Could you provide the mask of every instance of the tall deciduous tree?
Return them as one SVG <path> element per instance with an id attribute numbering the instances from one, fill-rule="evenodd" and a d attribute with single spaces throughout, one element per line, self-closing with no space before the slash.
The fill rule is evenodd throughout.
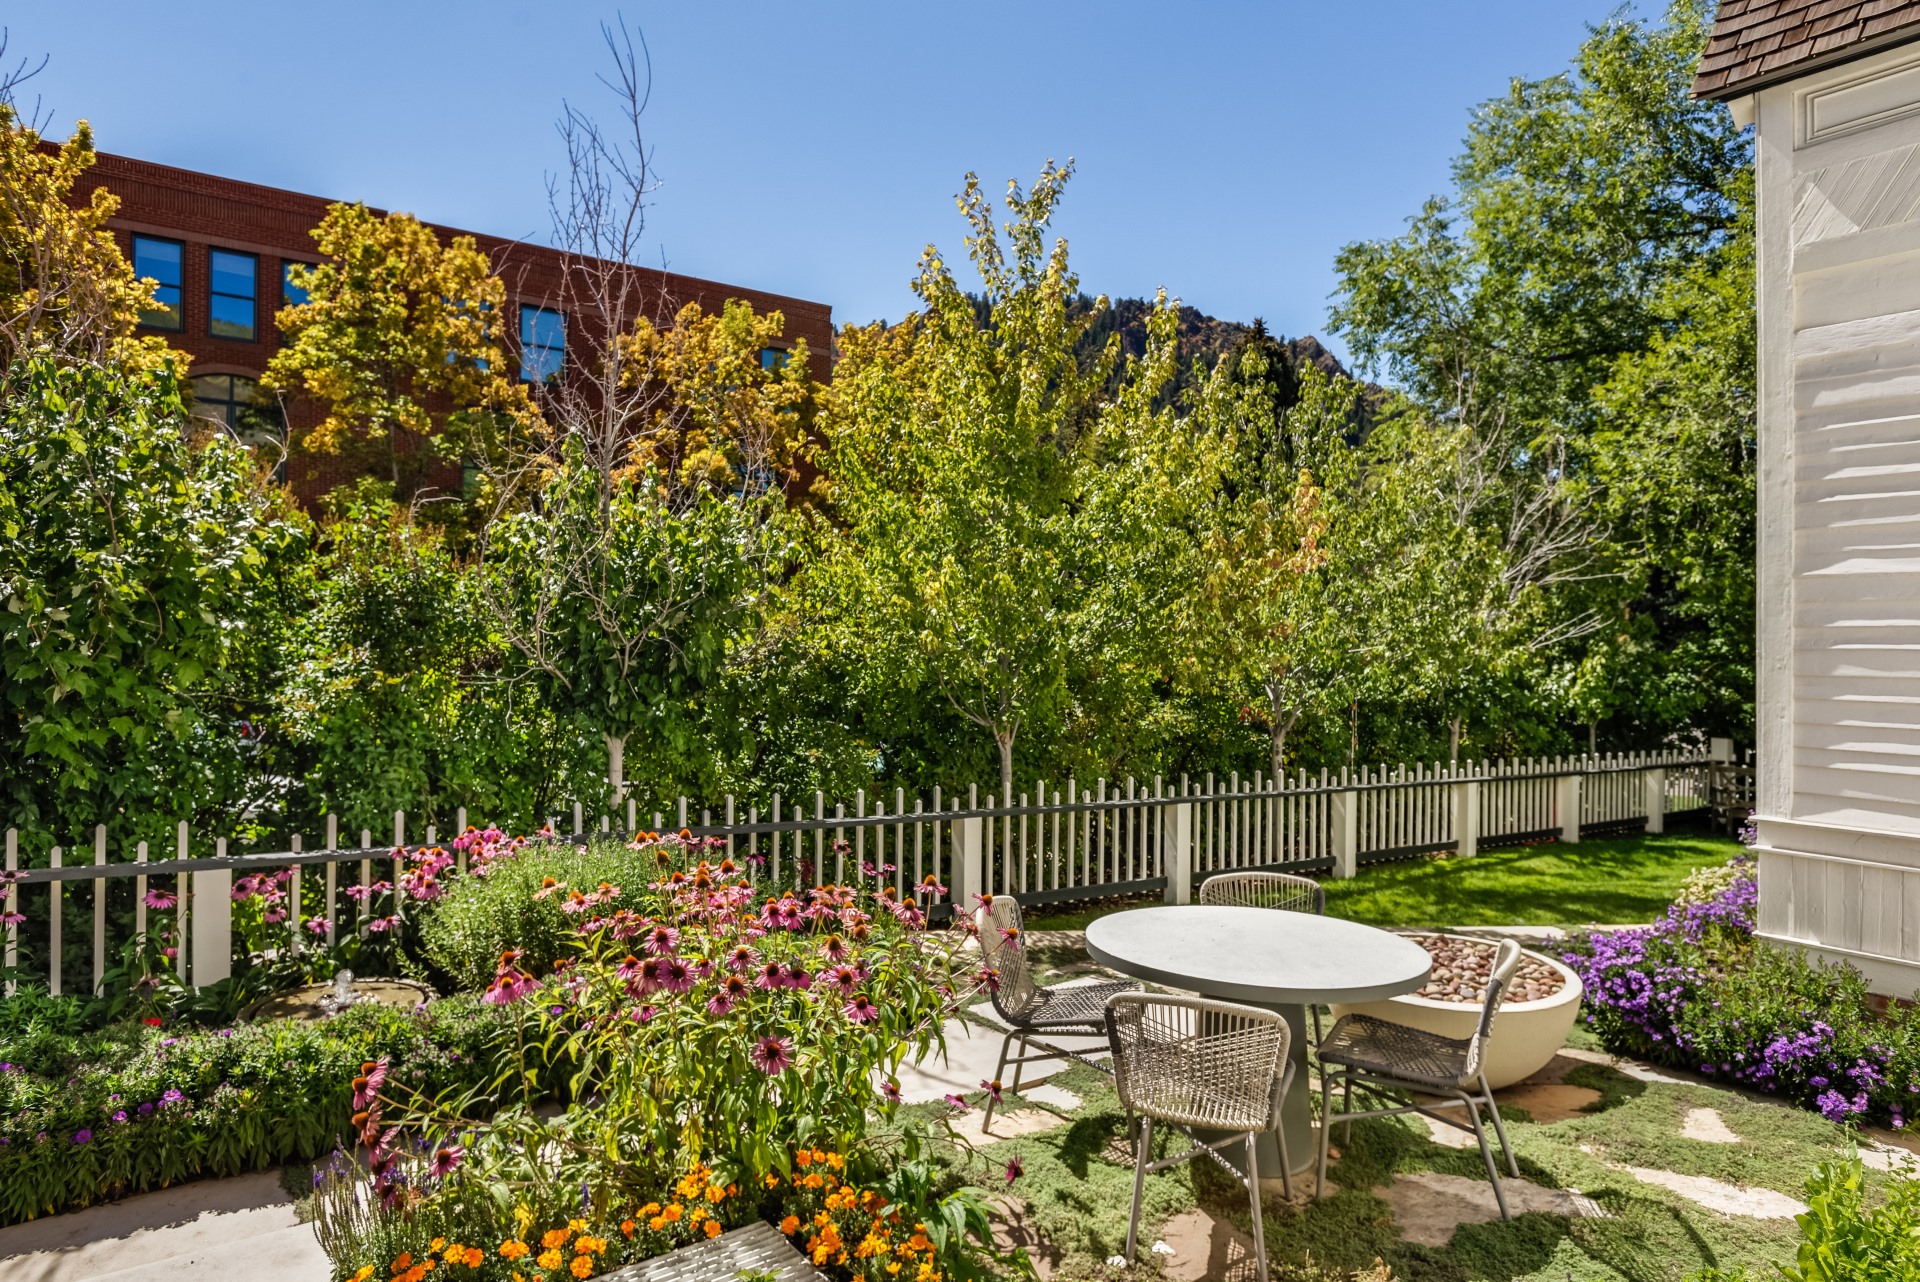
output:
<path id="1" fill-rule="evenodd" d="M 924 309 L 897 326 L 848 330 L 843 336 L 826 429 L 832 509 L 842 525 L 814 579 L 851 653 L 897 688 L 927 691 L 994 741 L 1003 793 L 1012 788 L 1016 745 L 1029 723 L 1057 718 L 1068 701 L 1075 655 L 1105 646 L 1125 619 L 1116 592 L 1129 554 L 1123 542 L 1100 544 L 1156 499 L 1143 489 L 1129 513 L 1115 488 L 1102 489 L 1103 468 L 1157 475 L 1165 452 L 1117 430 L 1120 419 L 1164 441 L 1171 414 L 1156 416 L 1153 401 L 1174 370 L 1171 311 L 1163 298 L 1148 357 L 1128 365 L 1109 396 L 1119 356 L 1117 337 L 1095 347 L 1081 341 L 1107 305 L 1075 306 L 1078 287 L 1064 240 L 1047 241 L 1048 229 L 1071 169 L 1047 164 L 1029 192 L 1009 183 L 1006 224 L 996 227 L 994 204 L 971 173 L 957 202 L 971 229 L 965 243 L 982 292 L 969 295 L 936 247 L 924 251 L 914 286 Z"/>
<path id="2" fill-rule="evenodd" d="M 270 362 L 262 382 L 276 391 L 311 396 L 327 410 L 324 420 L 301 440 L 306 450 L 343 457 L 370 475 L 384 477 L 403 501 L 419 490 L 426 467 L 441 460 L 432 445 L 450 427 L 488 436 L 483 427 L 494 418 L 530 432 L 539 418 L 523 384 L 514 381 L 500 337 L 506 290 L 472 237 L 460 236 L 443 245 L 433 230 L 404 212 L 377 216 L 361 204 L 334 204 L 311 234 L 326 261 L 313 268 L 294 267 L 292 284 L 306 292 L 307 302 L 282 308 L 276 320 L 287 341 Z"/>

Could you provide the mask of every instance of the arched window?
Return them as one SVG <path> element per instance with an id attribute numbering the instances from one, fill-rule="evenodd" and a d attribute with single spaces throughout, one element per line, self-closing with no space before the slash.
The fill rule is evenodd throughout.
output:
<path id="1" fill-rule="evenodd" d="M 276 461 L 276 477 L 283 466 L 287 432 L 280 405 L 261 390 L 254 379 L 242 375 L 208 374 L 192 377 L 193 415 L 223 425 L 239 442 Z"/>

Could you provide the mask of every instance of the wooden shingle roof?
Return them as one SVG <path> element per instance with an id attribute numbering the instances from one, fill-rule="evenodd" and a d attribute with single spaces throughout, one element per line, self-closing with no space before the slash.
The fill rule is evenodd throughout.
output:
<path id="1" fill-rule="evenodd" d="M 1920 38 L 1920 0 L 1722 0 L 1713 30 L 1699 65 L 1692 92 L 1697 97 L 1724 99 L 1736 97 L 1796 75 Z"/>

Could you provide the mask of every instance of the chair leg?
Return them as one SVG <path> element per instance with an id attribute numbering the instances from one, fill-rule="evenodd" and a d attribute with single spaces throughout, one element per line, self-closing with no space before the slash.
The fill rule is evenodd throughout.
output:
<path id="1" fill-rule="evenodd" d="M 1268 1276 L 1256 1149 L 1257 1133 L 1249 1133 L 1245 1139 L 1247 1180 L 1249 1192 L 1252 1218 L 1252 1231 L 1259 1282 L 1268 1282 Z"/>
<path id="2" fill-rule="evenodd" d="M 1291 1182 L 1291 1163 L 1284 1123 L 1275 1130 L 1281 1160 L 1283 1188 L 1284 1195 L 1290 1204 L 1295 1194 Z"/>
<path id="3" fill-rule="evenodd" d="M 1353 1110 L 1353 1080 L 1350 1075 L 1343 1078 L 1343 1113 L 1347 1115 L 1351 1114 Z M 1351 1139 L 1351 1120 L 1349 1115 L 1343 1122 L 1343 1143 L 1349 1143 Z"/>
<path id="4" fill-rule="evenodd" d="M 1143 1197 L 1145 1175 L 1151 1152 L 1152 1116 L 1143 1116 L 1141 1120 L 1141 1135 L 1135 1149 L 1135 1175 L 1125 1250 L 1125 1261 L 1130 1268 L 1134 1258 L 1138 1225 Z"/>
<path id="5" fill-rule="evenodd" d="M 1481 1087 L 1484 1094 L 1488 1110 L 1490 1114 L 1511 1174 L 1515 1179 L 1519 1178 L 1516 1155 L 1504 1130 L 1504 1126 L 1490 1087 L 1483 1072 L 1481 1076 Z"/>
<path id="6" fill-rule="evenodd" d="M 1461 1096 L 1466 1102 L 1472 1129 L 1482 1155 L 1503 1221 L 1511 1219 L 1497 1167 L 1493 1157 L 1486 1131 L 1480 1120 L 1478 1103 L 1472 1096 L 1462 1092 Z"/>
<path id="7" fill-rule="evenodd" d="M 1010 1029 L 1003 1038 L 1000 1054 L 994 1077 L 996 1081 L 1002 1079 L 1012 1042 L 1017 1035 L 1016 1031 Z M 982 1123 L 982 1133 L 986 1133 L 990 1128 L 995 1105 L 995 1100 L 989 1091 Z"/>
<path id="8" fill-rule="evenodd" d="M 1309 1005 L 1308 1009 L 1311 1015 L 1311 1020 L 1313 1031 L 1313 1046 L 1317 1049 L 1322 1039 L 1322 1033 L 1320 1009 L 1317 1005 Z"/>
<path id="9" fill-rule="evenodd" d="M 1018 1094 L 1026 1058 L 1030 1052 L 1031 1048 L 1026 1035 L 1022 1034 L 1020 1038 L 1020 1062 L 1015 1063 L 1013 1076 L 1010 1089 L 1013 1093 Z"/>
<path id="10" fill-rule="evenodd" d="M 1332 1102 L 1332 1080 L 1324 1065 L 1321 1072 L 1322 1092 L 1322 1104 L 1315 1195 L 1316 1202 L 1324 1198 L 1327 1185 L 1327 1170 L 1331 1130 L 1333 1125 Z"/>

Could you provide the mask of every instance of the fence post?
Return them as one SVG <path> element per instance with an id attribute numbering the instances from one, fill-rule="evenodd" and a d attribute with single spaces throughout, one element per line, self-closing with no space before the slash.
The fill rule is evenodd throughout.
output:
<path id="1" fill-rule="evenodd" d="M 956 847 L 951 899 L 956 915 L 969 913 L 975 897 L 984 890 L 983 873 L 983 841 L 985 820 L 976 814 L 955 820 L 952 825 Z"/>
<path id="2" fill-rule="evenodd" d="M 1646 817 L 1645 832 L 1649 834 L 1660 834 L 1664 832 L 1664 818 L 1667 787 L 1667 771 L 1663 768 L 1653 768 L 1643 772 Z"/>
<path id="3" fill-rule="evenodd" d="M 1193 883 L 1193 815 L 1195 807 L 1190 801 L 1161 806 L 1162 820 L 1162 865 L 1166 875 L 1165 902 L 1169 904 L 1186 904 L 1191 902 Z"/>
<path id="4" fill-rule="evenodd" d="M 231 977 L 232 911 L 232 871 L 224 869 L 195 871 L 190 877 L 197 907 L 192 916 L 190 978 L 194 988 L 206 988 Z M 216 839 L 216 857 L 226 857 L 225 838 Z"/>
<path id="5" fill-rule="evenodd" d="M 106 893 L 107 883 L 105 877 L 96 877 L 92 882 L 93 918 L 93 958 L 91 996 L 99 993 L 104 975 L 106 947 Z M 103 867 L 107 861 L 107 840 L 105 824 L 98 824 L 95 829 L 94 860 L 96 868 Z"/>
<path id="6" fill-rule="evenodd" d="M 49 883 L 50 899 L 49 967 L 49 993 L 56 997 L 62 994 L 62 927 L 63 908 L 62 897 L 63 881 L 54 880 Z M 62 868 L 63 850 L 56 844 L 50 851 L 50 867 L 56 870 Z"/>
<path id="7" fill-rule="evenodd" d="M 1578 774 L 1568 774 L 1555 779 L 1555 801 L 1556 819 L 1560 830 L 1559 841 L 1564 844 L 1577 844 L 1581 839 L 1581 810 L 1582 776 Z"/>
<path id="8" fill-rule="evenodd" d="M 1457 844 L 1456 854 L 1460 857 L 1471 857 L 1477 855 L 1480 810 L 1479 797 L 1479 784 L 1477 780 L 1453 783 L 1450 788 L 1451 824 Z"/>
<path id="9" fill-rule="evenodd" d="M 1347 788 L 1330 795 L 1329 826 L 1333 860 L 1333 876 L 1339 879 L 1351 879 L 1357 875 L 1357 791 L 1353 788 Z"/>

